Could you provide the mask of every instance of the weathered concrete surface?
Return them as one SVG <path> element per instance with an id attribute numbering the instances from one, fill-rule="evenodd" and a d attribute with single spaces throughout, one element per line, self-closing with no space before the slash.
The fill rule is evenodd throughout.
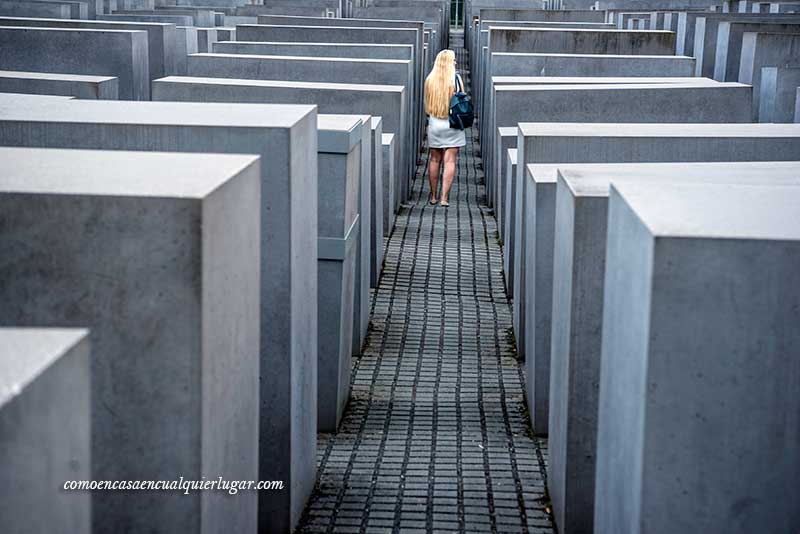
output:
<path id="1" fill-rule="evenodd" d="M 83 99 L 103 99 L 114 100 L 118 98 L 118 78 L 111 77 L 79 75 L 13 71 L 0 71 L 0 92 L 7 93 L 22 93 L 71 96 Z"/>
<path id="2" fill-rule="evenodd" d="M 43 17 L 63 19 L 68 19 L 72 18 L 72 10 L 69 4 L 59 1 L 49 2 L 45 2 L 21 0 L 17 1 L 3 0 L 0 4 L 0 15 L 9 16 L 32 17 Z"/>
<path id="3" fill-rule="evenodd" d="M 516 204 L 510 201 L 516 195 L 518 154 L 516 148 L 508 148 L 504 155 L 506 162 L 505 166 L 506 170 L 506 195 L 504 199 L 503 206 L 504 211 L 503 215 L 504 221 L 514 221 Z M 513 295 L 513 272 L 512 274 L 515 241 L 512 234 L 513 229 L 512 226 L 507 224 L 506 229 L 506 237 L 504 241 L 503 269 L 507 292 Z"/>
<path id="4" fill-rule="evenodd" d="M 368 59 L 384 59 L 413 60 L 413 45 L 391 44 L 377 44 L 365 43 L 359 44 L 337 43 L 274 42 L 237 41 L 233 42 L 218 42 L 214 44 L 213 52 L 227 54 L 273 55 L 292 56 L 331 57 L 341 58 L 346 57 Z"/>
<path id="5" fill-rule="evenodd" d="M 318 174 L 319 179 L 318 228 L 318 323 L 319 327 L 318 354 L 318 430 L 324 432 L 336 432 L 349 397 L 353 332 L 355 284 L 359 213 L 358 199 L 361 157 L 361 120 L 352 116 L 319 115 L 318 120 L 319 143 Z"/>
<path id="6" fill-rule="evenodd" d="M 175 49 L 176 53 L 176 65 L 175 74 L 186 76 L 188 69 L 188 58 L 190 54 L 194 54 L 198 52 L 198 28 L 183 26 L 176 26 L 176 33 Z"/>
<path id="7" fill-rule="evenodd" d="M 3 528 L 9 532 L 39 532 L 88 534 L 91 530 L 91 497 L 89 492 L 67 492 L 62 489 L 66 480 L 91 480 L 90 403 L 90 349 L 87 330 L 82 329 L 30 328 L 0 328 L 0 448 L 0 514 L 3 518 Z"/>
<path id="8" fill-rule="evenodd" d="M 379 86 L 375 85 L 249 80 L 235 80 L 216 78 L 171 77 L 153 82 L 153 99 L 158 100 L 175 100 L 209 102 L 296 103 L 317 105 L 320 112 L 329 114 L 334 113 L 352 114 L 367 113 L 381 117 L 384 131 L 396 134 L 393 163 L 393 170 L 407 167 L 410 148 L 407 137 L 402 134 L 406 129 L 407 114 L 403 94 L 405 90 L 403 86 Z M 399 207 L 399 199 L 395 196 L 400 187 L 401 172 L 394 172 L 394 207 L 391 211 L 392 217 Z"/>
<path id="9" fill-rule="evenodd" d="M 560 163 L 679 161 L 762 161 L 800 159 L 800 126 L 755 124 L 652 124 L 521 123 L 518 147 L 523 152 L 519 164 L 528 168 L 529 164 Z M 526 364 L 528 371 L 528 396 L 534 429 L 543 433 L 548 421 L 550 336 L 551 332 L 553 251 L 555 200 L 555 176 L 551 173 L 538 173 L 527 177 L 524 189 L 524 261 L 521 275 L 525 297 L 524 327 L 526 339 L 535 340 L 527 345 Z"/>
<path id="10" fill-rule="evenodd" d="M 283 106 L 146 102 L 75 101 L 20 107 L 17 99 L 7 99 L 0 94 L 0 144 L 121 150 L 155 150 L 184 152 L 254 154 L 261 155 L 262 204 L 261 235 L 261 368 L 271 370 L 260 377 L 259 468 L 260 480 L 284 480 L 285 491 L 259 493 L 260 522 L 287 531 L 297 522 L 315 481 L 316 415 L 316 301 L 317 152 L 316 111 L 312 106 Z M 286 408 L 274 411 L 277 404 Z M 43 99 L 64 97 L 28 97 Z"/>
<path id="11" fill-rule="evenodd" d="M 388 237 L 393 229 L 395 220 L 395 214 L 397 210 L 395 170 L 396 153 L 395 134 L 385 132 L 382 136 L 382 158 L 384 182 L 383 203 L 384 227 L 384 236 Z"/>
<path id="12" fill-rule="evenodd" d="M 800 56 L 800 34 L 770 34 L 745 32 L 743 37 L 742 52 L 739 74 L 739 79 L 741 83 L 753 84 L 753 120 L 758 121 L 758 107 L 760 99 L 760 80 L 762 68 L 772 66 L 787 66 L 794 65 Z"/>
<path id="13" fill-rule="evenodd" d="M 370 288 L 377 288 L 382 269 L 384 254 L 383 238 L 384 234 L 383 221 L 384 221 L 383 210 L 384 180 L 382 156 L 383 152 L 382 144 L 383 128 L 383 122 L 381 116 L 373 116 L 371 120 L 371 173 L 372 180 L 370 192 Z"/>
<path id="14" fill-rule="evenodd" d="M 558 524 L 567 531 L 586 531 L 592 529 L 595 505 L 594 492 L 598 398 L 606 248 L 606 228 L 609 184 L 633 181 L 656 184 L 673 183 L 692 183 L 788 185 L 800 185 L 800 169 L 795 162 L 762 163 L 740 162 L 726 163 L 663 163 L 563 165 L 558 170 L 555 221 L 552 336 L 549 429 L 550 475 L 548 479 Z M 542 165 L 535 172 L 554 172 Z"/>
<path id="15" fill-rule="evenodd" d="M 777 33 L 800 33 L 800 15 L 795 19 L 791 19 L 779 24 L 777 20 L 767 24 L 763 22 L 759 23 L 746 22 L 740 21 L 720 22 L 717 29 L 715 46 L 713 50 L 713 78 L 720 81 L 738 81 L 744 35 L 748 32 Z"/>
<path id="16" fill-rule="evenodd" d="M 127 100 L 149 100 L 149 84 L 147 34 L 143 31 L 134 31 L 54 28 L 0 27 L 0 49 L 4 50 L 0 58 L 0 69 L 71 74 L 104 75 L 117 77 L 119 81 L 119 98 Z"/>
<path id="17" fill-rule="evenodd" d="M 762 67 L 759 109 L 759 122 L 790 123 L 794 121 L 797 88 L 800 87 L 800 67 Z"/>
<path id="18" fill-rule="evenodd" d="M 128 22 L 110 21 L 101 19 L 92 21 L 68 20 L 61 20 L 38 18 L 34 19 L 22 17 L 0 17 L 0 26 L 25 26 L 93 29 L 128 30 L 142 30 L 147 32 L 148 52 L 148 69 L 152 80 L 174 73 L 178 54 L 174 48 L 174 43 L 177 36 L 175 28 L 169 24 L 150 22 Z"/>
<path id="19" fill-rule="evenodd" d="M 795 325 L 800 321 L 800 233 L 800 191 L 797 187 L 693 185 L 648 185 L 615 183 L 609 199 L 608 250 L 598 428 L 597 493 L 601 496 L 595 514 L 595 533 L 645 531 L 657 533 L 695 530 L 712 533 L 745 533 L 763 529 L 790 532 L 800 529 L 800 514 L 794 504 L 799 499 L 800 451 L 792 445 L 799 432 L 797 379 L 800 361 L 787 355 L 796 354 L 800 341 Z"/>
<path id="20" fill-rule="evenodd" d="M 0 279 L 9 282 L 0 285 L 0 325 L 89 326 L 91 343 L 91 480 L 196 480 L 215 472 L 227 480 L 247 480 L 258 471 L 259 215 L 260 191 L 258 158 L 239 156 L 2 148 L 3 175 L 0 179 L 0 206 L 5 218 L 0 237 Z M 182 492 L 100 491 L 92 493 L 92 527 L 94 532 L 169 530 L 173 532 L 219 531 L 224 525 L 254 531 L 257 519 L 257 494 L 245 492 L 234 497 L 222 492 L 186 497 Z M 74 101 L 77 106 L 98 101 Z"/>

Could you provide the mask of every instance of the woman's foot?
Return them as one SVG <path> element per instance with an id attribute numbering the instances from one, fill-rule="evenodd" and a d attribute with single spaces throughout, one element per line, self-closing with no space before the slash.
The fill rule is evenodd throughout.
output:
<path id="1" fill-rule="evenodd" d="M 439 200 L 432 196 L 431 196 L 429 200 L 429 202 L 432 206 L 433 205 L 437 204 L 438 201 Z"/>
<path id="2" fill-rule="evenodd" d="M 445 207 L 449 207 L 449 202 L 446 200 L 442 200 L 441 203 L 442 206 Z"/>

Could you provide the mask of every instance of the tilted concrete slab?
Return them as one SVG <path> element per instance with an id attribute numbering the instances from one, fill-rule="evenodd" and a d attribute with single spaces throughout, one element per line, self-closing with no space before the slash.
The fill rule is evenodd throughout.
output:
<path id="1" fill-rule="evenodd" d="M 0 71 L 0 92 L 14 92 L 36 94 L 71 96 L 84 99 L 101 99 L 114 100 L 118 98 L 118 79 L 114 77 L 29 72 L 13 71 Z"/>

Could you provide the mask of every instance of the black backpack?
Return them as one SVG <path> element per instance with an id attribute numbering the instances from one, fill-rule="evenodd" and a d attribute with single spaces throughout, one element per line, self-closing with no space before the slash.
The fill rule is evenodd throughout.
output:
<path id="1" fill-rule="evenodd" d="M 462 130 L 471 127 L 474 121 L 474 112 L 470 97 L 465 93 L 461 89 L 458 76 L 456 74 L 455 83 L 456 89 L 450 101 L 449 112 L 449 124 L 451 128 Z"/>

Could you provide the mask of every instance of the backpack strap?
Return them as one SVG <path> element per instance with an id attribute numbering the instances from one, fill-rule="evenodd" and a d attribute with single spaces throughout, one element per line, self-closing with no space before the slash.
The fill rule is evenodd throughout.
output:
<path id="1" fill-rule="evenodd" d="M 463 92 L 463 82 L 462 84 L 459 76 L 457 72 L 455 75 L 455 91 L 458 92 Z"/>

